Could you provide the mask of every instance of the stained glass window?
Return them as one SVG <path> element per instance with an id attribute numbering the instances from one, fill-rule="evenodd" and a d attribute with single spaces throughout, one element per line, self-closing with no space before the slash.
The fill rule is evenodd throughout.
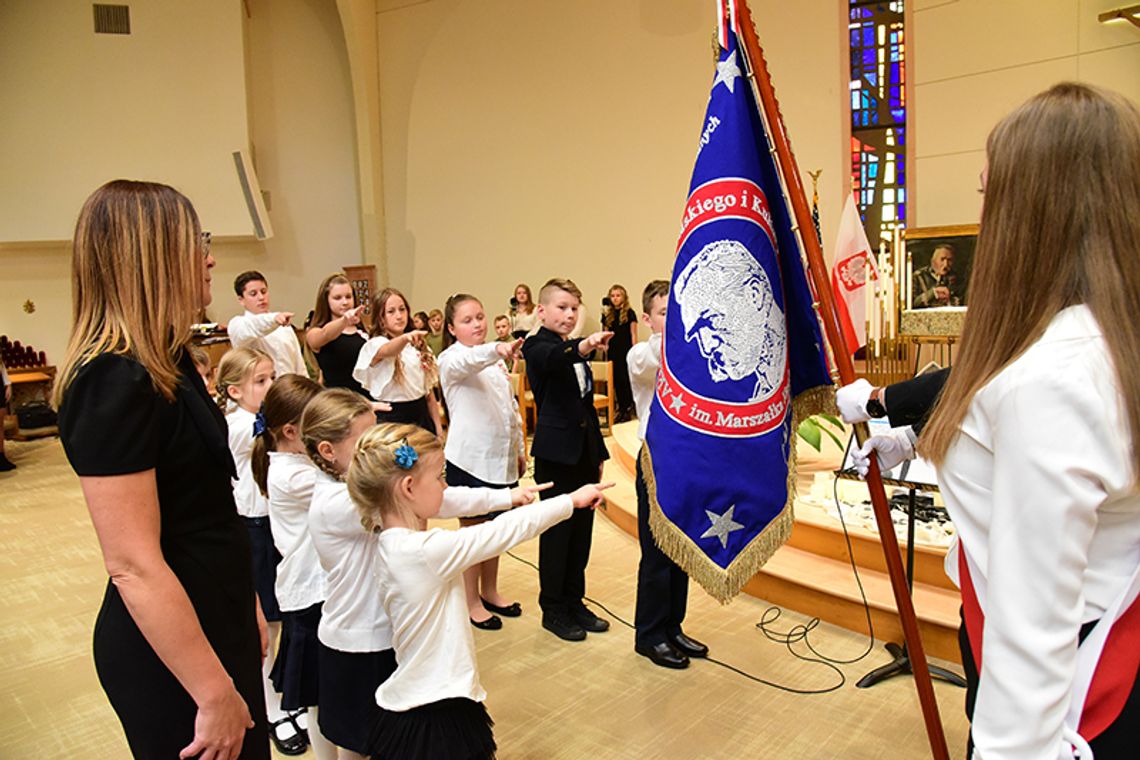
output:
<path id="1" fill-rule="evenodd" d="M 874 247 L 882 239 L 889 242 L 895 229 L 906 225 L 906 179 L 905 162 L 906 125 L 904 12 L 904 0 L 884 2 L 868 0 L 849 0 L 850 90 L 852 124 L 851 135 L 851 156 L 852 180 L 857 202 L 869 239 Z"/>

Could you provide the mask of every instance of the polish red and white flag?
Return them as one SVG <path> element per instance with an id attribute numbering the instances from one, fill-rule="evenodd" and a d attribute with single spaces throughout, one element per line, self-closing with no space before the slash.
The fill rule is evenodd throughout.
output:
<path id="1" fill-rule="evenodd" d="M 831 276 L 831 280 L 838 318 L 849 350 L 853 352 L 866 343 L 866 288 L 872 287 L 871 282 L 878 279 L 871 247 L 869 243 L 852 194 L 848 196 L 840 221 Z"/>

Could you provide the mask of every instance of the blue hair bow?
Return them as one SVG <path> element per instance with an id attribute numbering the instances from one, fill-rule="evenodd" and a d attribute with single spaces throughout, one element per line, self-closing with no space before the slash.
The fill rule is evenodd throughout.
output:
<path id="1" fill-rule="evenodd" d="M 402 444 L 395 450 L 394 455 L 396 465 L 402 469 L 407 470 L 411 469 L 418 460 L 418 455 L 414 448 L 407 444 L 407 439 L 405 438 Z"/>
<path id="2" fill-rule="evenodd" d="M 268 428 L 263 412 L 259 410 L 255 415 L 255 419 L 253 429 L 253 437 L 259 437 L 265 434 Z"/>

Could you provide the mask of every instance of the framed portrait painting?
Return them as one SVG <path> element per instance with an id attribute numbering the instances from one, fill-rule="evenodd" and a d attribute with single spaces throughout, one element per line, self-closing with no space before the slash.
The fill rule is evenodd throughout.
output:
<path id="1" fill-rule="evenodd" d="M 906 296 L 904 307 L 907 311 L 946 307 L 968 307 L 970 278 L 977 239 L 978 224 L 964 225 L 907 229 L 904 234 L 907 262 L 904 287 Z"/>

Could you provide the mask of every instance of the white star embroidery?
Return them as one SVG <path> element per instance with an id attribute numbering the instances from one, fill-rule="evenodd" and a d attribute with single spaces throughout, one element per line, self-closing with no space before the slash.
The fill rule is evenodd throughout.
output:
<path id="1" fill-rule="evenodd" d="M 719 539 L 722 545 L 722 548 L 726 548 L 729 533 L 733 531 L 743 529 L 744 525 L 736 522 L 732 519 L 735 507 L 735 505 L 731 505 L 723 514 L 719 515 L 709 510 L 705 510 L 712 525 L 699 537 L 704 538 L 715 537 Z"/>
<path id="2" fill-rule="evenodd" d="M 733 51 L 725 61 L 716 63 L 717 73 L 713 87 L 714 91 L 717 85 L 723 82 L 730 92 L 734 92 L 735 78 L 740 77 L 742 73 L 736 62 L 736 51 Z"/>
<path id="3" fill-rule="evenodd" d="M 671 400 L 670 403 L 672 411 L 680 413 L 686 405 L 683 401 L 681 395 L 675 394 Z"/>

